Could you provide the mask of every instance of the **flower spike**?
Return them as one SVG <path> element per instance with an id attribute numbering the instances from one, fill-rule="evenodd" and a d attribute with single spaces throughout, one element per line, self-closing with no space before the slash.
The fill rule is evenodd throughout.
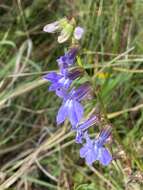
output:
<path id="1" fill-rule="evenodd" d="M 83 100 L 93 99 L 93 88 L 89 82 L 84 82 L 79 85 L 82 80 L 78 83 L 78 87 L 74 86 L 77 79 L 84 75 L 84 67 L 76 66 L 76 61 L 77 55 L 79 48 L 79 40 L 81 40 L 85 32 L 83 28 L 79 26 L 76 26 L 75 18 L 64 18 L 59 20 L 52 23 L 46 25 L 43 29 L 44 32 L 51 33 L 59 32 L 58 43 L 62 43 L 68 41 L 66 40 L 71 39 L 72 46 L 65 54 L 61 56 L 56 60 L 58 64 L 59 68 L 59 72 L 52 71 L 47 74 L 43 77 L 46 80 L 50 81 L 49 91 L 54 91 L 57 96 L 61 98 L 62 104 L 58 111 L 56 119 L 58 125 L 62 124 L 68 118 L 71 124 L 72 130 L 76 133 L 75 142 L 83 145 L 80 150 L 80 157 L 85 158 L 87 165 L 92 165 L 95 161 L 99 161 L 102 165 L 106 166 L 111 163 L 112 157 L 109 151 L 105 146 L 111 134 L 111 126 L 108 126 L 103 129 L 97 138 L 91 139 L 88 133 L 90 132 L 89 128 L 95 126 L 101 125 L 103 123 L 101 117 L 95 114 L 89 115 L 91 116 L 84 120 L 84 111 Z"/>

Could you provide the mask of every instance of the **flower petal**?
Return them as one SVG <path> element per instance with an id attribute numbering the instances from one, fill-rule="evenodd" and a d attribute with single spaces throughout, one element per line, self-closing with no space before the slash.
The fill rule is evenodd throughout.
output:
<path id="1" fill-rule="evenodd" d="M 62 121 L 63 123 L 67 116 L 67 108 L 66 104 L 63 104 L 60 108 L 58 112 L 57 118 L 55 119 L 57 119 L 57 123 L 58 125 L 62 123 Z"/>
<path id="2" fill-rule="evenodd" d="M 80 150 L 80 157 L 83 158 L 86 156 L 87 151 L 86 147 L 82 147 Z"/>
<path id="3" fill-rule="evenodd" d="M 74 31 L 74 35 L 75 39 L 80 40 L 82 37 L 84 33 L 84 29 L 83 28 L 78 26 L 79 27 L 76 27 Z"/>
<path id="4" fill-rule="evenodd" d="M 48 90 L 50 91 L 54 91 L 58 88 L 57 83 L 54 83 L 50 85 Z"/>
<path id="5" fill-rule="evenodd" d="M 90 153 L 89 151 L 85 158 L 86 159 L 86 163 L 89 165 L 93 165 L 91 164 L 96 160 L 93 152 L 90 150 Z"/>
<path id="6" fill-rule="evenodd" d="M 68 113 L 69 119 L 72 125 L 72 126 L 76 126 L 80 121 L 83 115 L 83 106 L 78 102 L 74 100 L 72 100 L 69 102 L 68 109 Z"/>
<path id="7" fill-rule="evenodd" d="M 56 73 L 57 72 L 49 72 L 49 73 L 43 76 L 43 78 L 52 82 L 56 82 L 63 77 L 61 75 Z"/>
<path id="8" fill-rule="evenodd" d="M 112 160 L 112 157 L 109 151 L 107 150 L 109 149 L 104 148 L 100 148 L 99 151 L 98 159 L 101 163 L 102 164 L 105 166 L 109 164 Z"/>
<path id="9" fill-rule="evenodd" d="M 53 33 L 57 30 L 58 30 L 60 26 L 59 27 L 59 23 L 60 22 L 56 21 L 55 22 L 45 25 L 43 29 L 44 32 Z"/>

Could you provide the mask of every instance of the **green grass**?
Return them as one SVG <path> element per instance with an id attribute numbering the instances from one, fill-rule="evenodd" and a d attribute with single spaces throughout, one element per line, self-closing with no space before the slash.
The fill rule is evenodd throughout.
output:
<path id="1" fill-rule="evenodd" d="M 106 1 L 102 0 L 35 0 L 23 0 L 11 1 L 5 0 L 0 6 L 0 86 L 0 189 L 19 190 L 17 189 L 40 190 L 48 189 L 73 190 L 136 190 L 143 189 L 143 152 L 142 148 L 143 144 L 143 76 L 143 44 L 143 13 L 143 0 L 110 0 Z M 55 117 L 61 101 L 52 93 L 47 91 L 48 83 L 42 80 L 42 77 L 45 72 L 53 69 L 57 69 L 56 58 L 64 53 L 64 48 L 68 48 L 69 44 L 59 45 L 56 40 L 57 36 L 41 32 L 43 27 L 47 23 L 69 15 L 73 15 L 80 25 L 84 27 L 86 31 L 81 44 L 80 60 L 92 78 L 94 87 L 100 95 L 106 111 L 106 113 L 113 126 L 112 142 L 109 146 L 112 150 L 114 161 L 107 167 L 103 167 L 96 162 L 92 167 L 88 167 L 79 155 L 79 150 L 80 146 L 74 143 L 74 135 L 69 132 L 68 122 L 63 127 L 59 128 L 56 126 Z M 86 113 L 95 108 L 95 100 L 86 105 Z M 109 74 L 106 78 L 99 77 L 101 72 Z M 102 111 L 102 106 L 99 105 Z"/>

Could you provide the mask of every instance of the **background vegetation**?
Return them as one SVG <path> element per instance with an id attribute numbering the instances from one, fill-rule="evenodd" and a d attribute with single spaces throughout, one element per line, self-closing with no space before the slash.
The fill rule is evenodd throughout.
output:
<path id="1" fill-rule="evenodd" d="M 0 114 L 0 190 L 6 189 L 13 190 L 42 190 L 46 189 L 50 190 L 54 189 L 67 190 L 136 190 L 143 189 L 143 100 L 143 53 L 143 0 L 30 0 L 5 0 L 0 3 Z M 86 31 L 84 38 L 82 42 L 81 60 L 95 82 L 95 88 L 99 90 L 109 118 L 113 125 L 112 150 L 114 161 L 107 167 L 103 167 L 96 162 L 91 168 L 79 157 L 79 145 L 74 143 L 74 136 L 68 130 L 68 123 L 65 123 L 65 127 L 56 128 L 55 118 L 60 102 L 53 93 L 49 93 L 47 90 L 48 83 L 42 80 L 42 77 L 45 72 L 57 68 L 56 58 L 64 52 L 63 45 L 59 45 L 56 40 L 56 36 L 45 33 L 42 30 L 44 25 L 64 16 L 74 16 L 80 25 L 84 27 Z M 67 43 L 64 48 L 68 47 Z"/>

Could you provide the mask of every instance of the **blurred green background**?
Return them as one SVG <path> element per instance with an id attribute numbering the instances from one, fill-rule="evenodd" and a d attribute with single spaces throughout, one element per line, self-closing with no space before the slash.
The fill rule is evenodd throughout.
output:
<path id="1" fill-rule="evenodd" d="M 143 189 L 143 98 L 143 9 L 143 0 L 29 0 L 5 0 L 0 2 L 0 185 L 0 190 L 6 189 L 13 190 L 50 190 L 54 189 L 65 190 L 138 190 Z M 61 44 L 57 44 L 57 34 L 52 34 L 44 33 L 42 29 L 44 25 L 64 17 L 65 16 L 71 16 L 75 18 L 78 24 L 85 28 L 85 34 L 81 44 L 80 58 L 85 68 L 87 68 L 95 84 L 94 88 L 99 91 L 106 109 L 109 118 L 113 126 L 112 142 L 111 146 L 114 160 L 108 167 L 103 167 L 96 162 L 92 167 L 87 166 L 84 161 L 79 157 L 79 151 L 80 145 L 74 144 L 74 135 L 69 132 L 68 123 L 65 123 L 65 127 L 57 127 L 55 120 L 56 114 L 60 104 L 60 100 L 52 93 L 48 93 L 48 83 L 42 80 L 43 74 L 53 69 L 57 69 L 56 58 L 63 54 L 65 49 L 69 47 L 69 43 Z M 90 103 L 91 109 L 95 105 Z"/>

